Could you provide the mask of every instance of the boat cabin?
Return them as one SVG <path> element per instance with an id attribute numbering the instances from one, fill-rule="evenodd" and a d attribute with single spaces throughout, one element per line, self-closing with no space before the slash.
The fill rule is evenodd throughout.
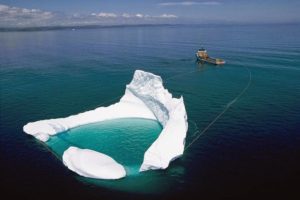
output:
<path id="1" fill-rule="evenodd" d="M 206 50 L 204 48 L 200 48 L 202 49 L 199 49 L 197 53 L 198 57 L 202 58 L 203 59 L 207 59 L 209 57 Z"/>

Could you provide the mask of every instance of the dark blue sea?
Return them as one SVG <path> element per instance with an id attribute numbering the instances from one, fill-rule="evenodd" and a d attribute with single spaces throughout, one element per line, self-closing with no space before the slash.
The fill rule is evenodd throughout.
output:
<path id="1" fill-rule="evenodd" d="M 0 148 L 1 194 L 22 199 L 186 199 L 269 199 L 280 197 L 286 199 L 299 198 L 300 160 L 300 24 L 290 24 L 288 25 L 175 25 L 107 27 L 90 29 L 82 28 L 74 29 L 0 32 Z M 124 92 L 136 69 L 148 71 L 163 77 L 165 87 L 176 97 L 183 96 L 187 110 L 189 127 L 186 144 L 191 146 L 185 150 L 184 155 L 171 163 L 168 169 L 141 173 L 137 171 L 142 161 L 144 152 L 158 136 L 162 128 L 156 121 L 137 119 L 122 119 L 82 126 L 56 136 L 45 144 L 26 134 L 21 130 L 26 123 L 43 119 L 64 117 L 115 103 Z M 98 150 L 108 154 L 125 166 L 129 177 L 116 181 L 93 180 L 81 177 L 66 168 L 61 161 L 61 154 L 70 145 Z M 202 47 L 206 48 L 210 56 L 226 59 L 226 65 L 218 66 L 196 62 L 195 52 Z"/>

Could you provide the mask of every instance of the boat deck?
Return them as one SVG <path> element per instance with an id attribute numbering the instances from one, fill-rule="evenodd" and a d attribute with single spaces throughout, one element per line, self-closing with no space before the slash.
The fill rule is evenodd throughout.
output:
<path id="1" fill-rule="evenodd" d="M 218 65 L 226 64 L 224 63 L 226 62 L 222 59 L 216 58 L 206 57 L 208 58 L 202 58 L 196 54 L 197 60 L 213 64 Z"/>

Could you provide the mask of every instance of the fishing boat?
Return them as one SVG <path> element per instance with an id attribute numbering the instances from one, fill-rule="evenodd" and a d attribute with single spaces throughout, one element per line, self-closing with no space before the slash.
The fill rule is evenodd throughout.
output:
<path id="1" fill-rule="evenodd" d="M 207 52 L 204 48 L 200 49 L 199 49 L 196 54 L 197 60 L 203 62 L 212 63 L 210 64 L 220 65 L 225 64 L 225 61 L 224 60 L 219 58 L 215 58 L 209 57 L 208 53 Z"/>

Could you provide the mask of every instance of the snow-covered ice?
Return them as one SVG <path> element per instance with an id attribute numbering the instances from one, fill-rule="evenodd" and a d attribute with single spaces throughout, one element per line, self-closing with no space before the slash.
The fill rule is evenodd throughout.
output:
<path id="1" fill-rule="evenodd" d="M 126 172 L 123 166 L 116 162 L 115 160 L 108 156 L 99 152 L 87 149 L 81 149 L 72 146 L 67 149 L 63 154 L 63 163 L 71 170 L 82 176 L 91 178 L 104 179 L 118 179 L 122 178 L 126 176 Z"/>
<path id="2" fill-rule="evenodd" d="M 156 120 L 155 116 L 142 101 L 135 96 L 129 91 L 125 90 L 125 95 L 121 98 L 120 102 L 113 104 L 107 107 L 99 107 L 93 110 L 84 112 L 79 114 L 70 116 L 65 118 L 62 118 L 43 120 L 26 124 L 23 128 L 24 132 L 28 134 L 32 135 L 38 139 L 45 142 L 49 139 L 49 137 L 76 127 L 87 124 L 108 120 L 120 118 L 140 118 L 151 119 Z"/>
<path id="3" fill-rule="evenodd" d="M 170 162 L 171 161 L 183 154 L 186 134 L 188 128 L 186 111 L 182 97 L 178 99 L 172 97 L 168 90 L 163 87 L 163 83 L 161 77 L 153 74 L 137 70 L 134 75 L 133 79 L 130 84 L 126 86 L 126 91 L 129 91 L 144 102 L 146 106 L 150 109 L 163 127 L 161 134 L 145 153 L 143 163 L 139 171 L 145 171 L 151 169 L 164 169 L 168 167 Z"/>
<path id="4" fill-rule="evenodd" d="M 168 167 L 170 162 L 183 154 L 186 134 L 188 128 L 186 111 L 183 98 L 173 98 L 171 94 L 163 87 L 163 83 L 161 77 L 148 72 L 136 70 L 131 83 L 126 86 L 125 94 L 118 103 L 113 104 L 107 107 L 100 107 L 93 110 L 63 118 L 43 120 L 26 124 L 23 128 L 24 132 L 33 136 L 40 140 L 45 142 L 53 135 L 68 130 L 72 128 L 91 123 L 120 118 L 141 118 L 157 120 L 163 127 L 162 132 L 156 140 L 144 154 L 144 161 L 139 171 L 144 171 L 152 169 L 164 169 Z M 78 172 L 81 171 L 80 166 L 89 166 L 87 158 L 84 164 L 80 164 L 76 165 L 77 173 L 83 175 Z M 74 151 L 73 154 L 75 154 L 80 151 Z M 87 171 L 84 176 L 89 174 Z M 99 163 L 97 158 L 97 163 Z"/>

